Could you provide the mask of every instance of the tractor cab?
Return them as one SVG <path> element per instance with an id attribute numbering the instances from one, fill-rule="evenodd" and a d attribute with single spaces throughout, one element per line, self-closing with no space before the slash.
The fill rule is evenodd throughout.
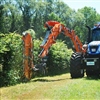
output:
<path id="1" fill-rule="evenodd" d="M 96 24 L 92 30 L 92 41 L 100 41 L 100 23 L 98 24 Z"/>
<path id="2" fill-rule="evenodd" d="M 99 23 L 97 24 L 96 24 L 92 30 L 91 35 L 91 41 L 88 45 L 88 52 L 87 50 L 88 54 L 92 54 L 94 54 L 92 55 L 99 54 L 100 54 L 100 23 Z"/>

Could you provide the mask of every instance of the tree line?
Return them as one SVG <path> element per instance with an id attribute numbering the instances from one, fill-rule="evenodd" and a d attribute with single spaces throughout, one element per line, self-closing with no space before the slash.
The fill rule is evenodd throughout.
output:
<path id="1" fill-rule="evenodd" d="M 85 7 L 81 9 L 78 9 L 78 11 L 76 11 L 68 6 L 68 5 L 63 2 L 64 1 L 58 0 L 0 0 L 0 32 L 5 34 L 11 32 L 15 32 L 20 34 L 24 31 L 31 28 L 36 32 L 36 37 L 39 38 L 44 36 L 45 34 L 45 32 L 44 23 L 49 20 L 53 20 L 58 21 L 62 23 L 66 26 L 71 29 L 74 29 L 81 40 L 83 43 L 86 39 L 87 35 L 87 30 L 85 26 L 87 25 L 91 27 L 93 27 L 93 25 L 99 21 L 100 21 L 100 14 L 94 9 L 96 8 L 89 7 Z M 57 38 L 62 38 L 63 41 L 64 39 L 69 47 L 71 45 L 68 38 L 61 35 L 61 36 Z"/>

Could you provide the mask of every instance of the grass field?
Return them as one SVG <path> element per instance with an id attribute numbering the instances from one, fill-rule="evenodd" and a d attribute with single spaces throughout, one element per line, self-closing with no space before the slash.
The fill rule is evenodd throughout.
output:
<path id="1" fill-rule="evenodd" d="M 63 75 L 59 75 L 51 77 L 41 77 L 32 79 L 31 81 L 27 83 L 23 83 L 13 86 L 8 87 L 4 87 L 0 88 L 0 96 L 1 100 L 100 100 L 100 79 L 96 78 L 87 78 L 87 77 L 75 79 L 71 79 L 69 74 L 61 74 Z"/>

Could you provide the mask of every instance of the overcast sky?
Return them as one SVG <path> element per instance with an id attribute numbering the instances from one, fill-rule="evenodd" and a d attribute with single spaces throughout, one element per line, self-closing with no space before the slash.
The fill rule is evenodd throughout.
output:
<path id="1" fill-rule="evenodd" d="M 100 14 L 100 0 L 61 0 L 64 2 L 71 8 L 76 10 L 77 12 L 77 8 L 78 9 L 82 8 L 86 6 L 88 7 L 92 7 L 95 8 L 98 13 Z"/>

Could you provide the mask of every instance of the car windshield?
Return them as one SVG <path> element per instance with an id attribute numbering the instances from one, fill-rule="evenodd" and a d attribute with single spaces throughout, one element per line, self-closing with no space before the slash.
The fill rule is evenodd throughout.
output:
<path id="1" fill-rule="evenodd" d="M 100 29 L 98 30 L 93 30 L 92 37 L 93 37 L 93 41 L 100 41 Z"/>

